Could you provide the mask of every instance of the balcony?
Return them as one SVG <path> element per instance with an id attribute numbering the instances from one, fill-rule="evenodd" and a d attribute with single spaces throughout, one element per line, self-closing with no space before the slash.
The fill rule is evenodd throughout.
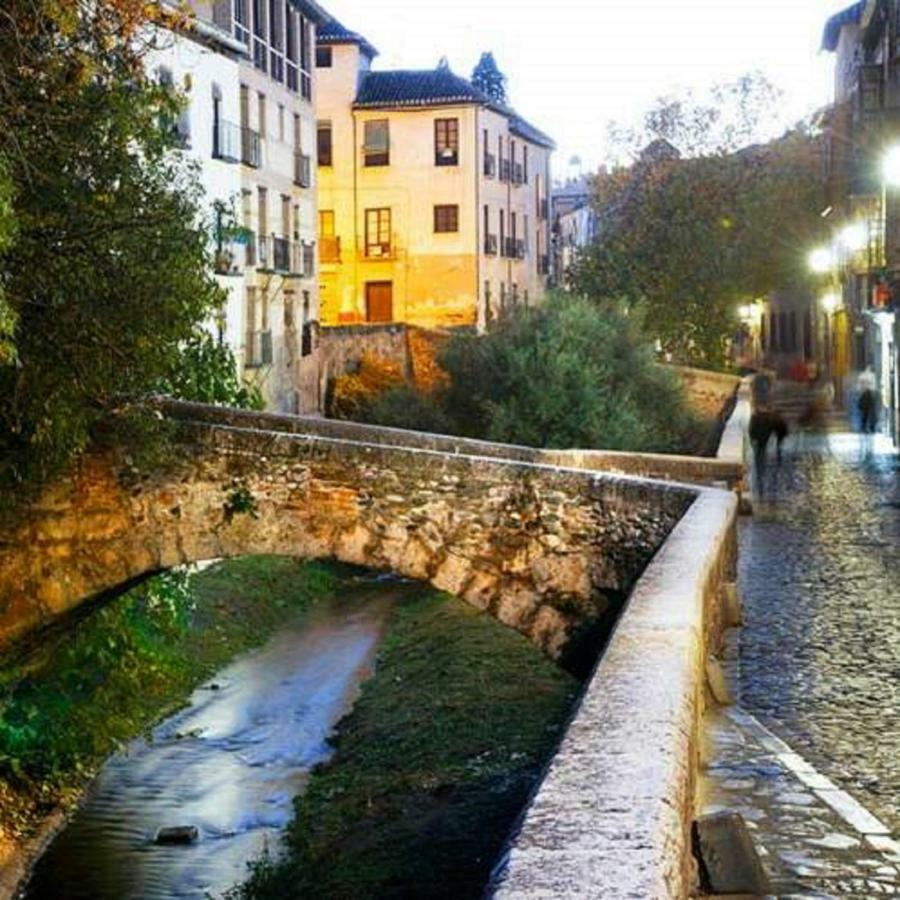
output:
<path id="1" fill-rule="evenodd" d="M 242 159 L 242 136 L 240 127 L 234 123 L 225 120 L 214 123 L 213 130 L 212 155 L 214 159 L 230 163 L 235 163 Z"/>
<path id="2" fill-rule="evenodd" d="M 486 152 L 484 156 L 483 173 L 485 177 L 492 178 L 496 176 L 497 166 L 496 156 Z"/>
<path id="3" fill-rule="evenodd" d="M 511 166 L 511 180 L 513 184 L 517 186 L 522 185 L 525 183 L 523 164 L 516 163 Z"/>
<path id="4" fill-rule="evenodd" d="M 310 188 L 312 185 L 311 170 L 311 160 L 310 156 L 295 151 L 294 158 L 294 184 L 302 188 Z"/>
<path id="5" fill-rule="evenodd" d="M 496 256 L 498 252 L 498 239 L 496 235 L 489 234 L 485 236 L 484 247 L 484 253 L 489 256 Z"/>
<path id="6" fill-rule="evenodd" d="M 248 331 L 245 336 L 244 363 L 245 368 L 258 368 L 262 366 L 271 365 L 273 361 L 273 348 L 271 331 Z"/>
<path id="7" fill-rule="evenodd" d="M 341 241 L 340 237 L 333 237 L 319 237 L 319 257 L 320 263 L 329 264 L 341 263 Z"/>
<path id="8" fill-rule="evenodd" d="M 514 258 L 518 260 L 524 260 L 526 257 L 526 248 L 525 241 L 521 239 L 514 240 Z"/>
<path id="9" fill-rule="evenodd" d="M 261 164 L 261 145 L 260 134 L 256 131 L 248 127 L 241 127 L 241 162 L 244 164 L 253 168 L 259 168 Z"/>
<path id="10" fill-rule="evenodd" d="M 374 242 L 366 244 L 361 249 L 361 254 L 362 258 L 369 261 L 392 260 L 396 258 L 397 250 L 395 241 L 390 240 L 383 242 Z"/>
<path id="11" fill-rule="evenodd" d="M 295 242 L 284 236 L 272 234 L 267 236 L 259 236 L 256 242 L 257 253 L 255 263 L 258 269 L 263 272 L 280 274 L 290 277 L 312 278 L 315 273 L 315 243 Z"/>
<path id="12" fill-rule="evenodd" d="M 510 161 L 501 159 L 499 165 L 499 180 L 502 182 L 509 182 L 511 178 L 511 165 Z"/>

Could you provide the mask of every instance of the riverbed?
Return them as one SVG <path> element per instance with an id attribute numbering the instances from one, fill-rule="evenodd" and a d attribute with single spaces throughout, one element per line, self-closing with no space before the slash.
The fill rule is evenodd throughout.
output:
<path id="1" fill-rule="evenodd" d="M 400 585 L 390 583 L 377 585 L 362 583 L 340 590 L 341 595 L 316 605 L 301 621 L 283 627 L 266 645 L 229 665 L 193 693 L 186 707 L 108 760 L 72 820 L 41 859 L 22 897 L 39 900 L 112 900 L 215 897 L 245 878 L 248 864 L 266 850 L 278 854 L 280 833 L 292 817 L 294 796 L 302 792 L 312 767 L 330 757 L 328 736 L 355 701 L 361 682 L 370 674 L 386 617 Z M 199 838 L 189 845 L 163 846 L 154 842 L 159 828 L 194 826 Z"/>

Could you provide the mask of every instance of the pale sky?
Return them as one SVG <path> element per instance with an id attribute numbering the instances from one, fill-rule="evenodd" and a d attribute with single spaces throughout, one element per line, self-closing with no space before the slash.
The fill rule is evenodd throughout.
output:
<path id="1" fill-rule="evenodd" d="M 777 131 L 828 101 L 832 92 L 833 55 L 818 51 L 826 17 L 851 4 L 848 0 L 543 0 L 322 0 L 324 6 L 348 27 L 364 34 L 380 51 L 375 68 L 431 68 L 445 55 L 455 72 L 468 77 L 482 50 L 492 50 L 508 81 L 510 100 L 519 112 L 558 141 L 554 169 L 564 175 L 569 157 L 579 154 L 588 170 L 604 160 L 607 121 L 635 119 L 658 96 L 681 87 L 698 89 L 758 68 L 786 93 L 784 104 L 771 112 Z"/>

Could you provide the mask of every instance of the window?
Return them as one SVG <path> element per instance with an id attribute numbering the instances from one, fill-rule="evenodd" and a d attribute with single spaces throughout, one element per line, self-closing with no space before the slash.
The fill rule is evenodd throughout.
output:
<path id="1" fill-rule="evenodd" d="M 435 120 L 435 165 L 440 166 L 458 166 L 459 152 L 459 123 L 457 118 Z"/>
<path id="2" fill-rule="evenodd" d="M 364 135 L 364 164 L 368 167 L 389 165 L 390 155 L 389 122 L 386 118 L 382 120 L 372 120 L 365 122 Z"/>
<path id="3" fill-rule="evenodd" d="M 391 208 L 366 209 L 365 218 L 365 250 L 366 256 L 375 258 L 389 256 L 391 252 Z"/>
<path id="4" fill-rule="evenodd" d="M 529 168 L 528 149 L 528 145 L 523 145 L 523 160 L 524 178 L 524 182 L 527 184 L 529 180 Z"/>
<path id="5" fill-rule="evenodd" d="M 317 126 L 317 141 L 318 165 L 328 167 L 332 166 L 332 127 L 330 122 L 319 122 Z"/>
<path id="6" fill-rule="evenodd" d="M 458 232 L 458 215 L 459 209 L 457 205 L 436 205 L 434 208 L 434 229 L 435 233 L 447 233 Z"/>
<path id="7" fill-rule="evenodd" d="M 335 215 L 333 210 L 319 210 L 319 234 L 320 238 L 330 238 L 334 237 L 335 231 Z"/>
<path id="8" fill-rule="evenodd" d="M 316 48 L 316 68 L 332 68 L 332 48 L 320 46 Z"/>
<path id="9" fill-rule="evenodd" d="M 265 139 L 267 136 L 266 98 L 264 94 L 258 92 L 258 128 L 261 138 Z"/>
<path id="10" fill-rule="evenodd" d="M 285 139 L 285 109 L 283 104 L 278 104 L 278 139 L 283 142 Z"/>

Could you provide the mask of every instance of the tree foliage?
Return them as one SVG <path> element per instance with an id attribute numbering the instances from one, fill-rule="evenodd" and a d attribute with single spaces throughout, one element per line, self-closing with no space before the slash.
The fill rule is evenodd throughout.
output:
<path id="1" fill-rule="evenodd" d="M 806 251 L 821 235 L 821 150 L 819 137 L 802 124 L 776 140 L 733 150 L 734 144 L 747 138 L 771 91 L 765 82 L 754 96 L 751 84 L 743 83 L 737 99 L 737 123 L 725 124 L 725 112 L 665 100 L 648 117 L 647 137 L 656 136 L 632 166 L 598 174 L 594 182 L 594 202 L 600 224 L 598 238 L 578 259 L 570 276 L 574 289 L 614 306 L 624 303 L 676 361 L 712 367 L 725 365 L 729 340 L 737 329 L 738 306 L 777 289 L 807 290 Z"/>
<path id="2" fill-rule="evenodd" d="M 578 297 L 553 295 L 543 306 L 507 316 L 484 337 L 462 333 L 448 342 L 440 359 L 450 375 L 450 386 L 443 398 L 443 407 L 463 435 L 537 447 L 615 449 L 637 451 L 676 451 L 682 449 L 696 425 L 675 375 L 656 362 L 655 355 L 634 320 Z"/>
<path id="3" fill-rule="evenodd" d="M 508 101 L 506 87 L 507 81 L 506 77 L 499 69 L 492 52 L 483 52 L 473 71 L 471 79 L 473 84 L 489 97 L 498 102 L 504 104 Z"/>
<path id="4" fill-rule="evenodd" d="M 204 328 L 196 328 L 189 338 L 180 345 L 177 363 L 156 387 L 159 392 L 176 398 L 211 404 L 256 409 L 264 409 L 264 400 L 258 388 L 244 383 L 239 377 L 237 363 L 230 347 L 217 339 Z"/>
<path id="5" fill-rule="evenodd" d="M 654 353 L 632 318 L 572 295 L 552 295 L 542 307 L 516 310 L 503 316 L 485 336 L 459 331 L 443 344 L 438 360 L 449 376 L 430 393 L 392 382 L 380 392 L 369 391 L 363 404 L 337 411 L 338 416 L 393 426 L 541 447 L 564 448 L 601 448 L 640 451 L 691 451 L 705 429 L 688 410 L 682 388 L 674 374 L 656 362 Z"/>
<path id="6" fill-rule="evenodd" d="M 14 322 L 15 355 L 0 367 L 0 484 L 37 480 L 64 464 L 112 422 L 127 434 L 132 405 L 178 365 L 179 349 L 222 298 L 211 274 L 210 241 L 198 214 L 200 200 L 195 172 L 178 151 L 172 124 L 178 116 L 179 98 L 147 77 L 143 60 L 148 12 L 159 7 L 134 0 L 7 0 L 0 11 L 0 155 L 9 184 L 0 194 L 0 235 L 6 234 L 4 210 L 11 216 L 14 233 L 0 249 L 7 313 L 0 308 L 0 324 Z"/>

